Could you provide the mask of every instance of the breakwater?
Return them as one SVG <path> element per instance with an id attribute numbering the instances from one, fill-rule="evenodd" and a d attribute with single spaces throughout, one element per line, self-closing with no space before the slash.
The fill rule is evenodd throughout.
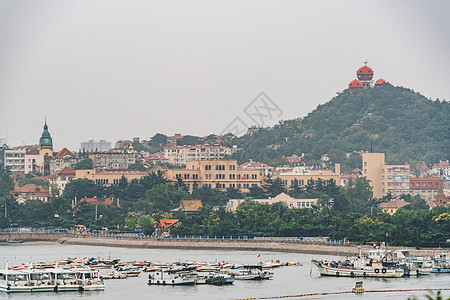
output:
<path id="1" fill-rule="evenodd" d="M 294 242 L 288 239 L 267 239 L 261 240 L 247 239 L 226 239 L 219 237 L 210 238 L 206 239 L 202 238 L 194 238 L 146 239 L 133 236 L 109 237 L 111 236 L 85 236 L 69 233 L 29 232 L 31 233 L 18 232 L 14 233 L 0 233 L 0 242 L 4 243 L 13 242 L 49 242 L 80 245 L 116 247 L 143 248 L 154 249 L 188 249 L 211 250 L 225 250 L 264 251 L 298 253 L 343 256 L 354 256 L 358 251 L 358 245 L 350 244 L 339 245 L 310 243 L 306 242 Z M 428 249 L 418 250 L 413 248 L 395 247 L 390 247 L 391 251 L 398 250 L 407 250 L 412 256 L 429 256 L 434 255 L 436 251 L 443 251 L 438 249 Z M 363 245 L 361 250 L 366 251 L 373 248 L 372 247 Z"/>

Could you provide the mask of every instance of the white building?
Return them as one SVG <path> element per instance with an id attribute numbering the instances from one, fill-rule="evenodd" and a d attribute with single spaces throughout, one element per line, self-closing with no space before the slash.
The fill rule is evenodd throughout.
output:
<path id="1" fill-rule="evenodd" d="M 39 154 L 39 150 L 30 150 L 26 147 L 17 147 L 19 148 L 9 149 L 5 150 L 4 157 L 4 166 L 12 172 L 21 171 L 26 174 L 30 173 L 35 172 L 43 173 L 44 161 L 44 156 Z"/>
<path id="2" fill-rule="evenodd" d="M 104 140 L 100 140 L 97 142 L 93 141 L 95 140 L 90 140 L 87 142 L 83 142 L 82 141 L 80 150 L 83 152 L 102 152 L 109 151 L 111 148 L 111 142 L 107 142 Z"/>
<path id="3" fill-rule="evenodd" d="M 228 155 L 230 155 L 237 150 L 236 149 L 222 146 L 218 145 L 196 145 L 194 146 L 185 145 L 181 146 L 169 146 L 164 148 L 165 156 L 171 164 L 176 165 L 182 165 L 186 164 L 186 161 L 193 160 L 205 160 L 224 159 Z"/>

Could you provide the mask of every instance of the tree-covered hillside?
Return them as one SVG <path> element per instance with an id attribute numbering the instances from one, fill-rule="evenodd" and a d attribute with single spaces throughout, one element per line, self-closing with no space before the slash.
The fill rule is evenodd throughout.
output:
<path id="1" fill-rule="evenodd" d="M 243 149 L 234 156 L 242 162 L 251 159 L 268 162 L 275 162 L 283 155 L 287 156 L 305 153 L 307 158 L 318 160 L 325 153 L 340 153 L 365 150 L 370 150 L 371 138 L 374 152 L 383 152 L 389 155 L 395 154 L 400 163 L 411 160 L 424 161 L 428 164 L 450 158 L 450 103 L 443 101 L 431 101 L 420 94 L 408 89 L 385 84 L 381 87 L 351 93 L 347 90 L 339 94 L 330 101 L 318 107 L 304 118 L 284 121 L 270 129 L 261 129 L 251 135 L 245 135 L 229 142 Z"/>

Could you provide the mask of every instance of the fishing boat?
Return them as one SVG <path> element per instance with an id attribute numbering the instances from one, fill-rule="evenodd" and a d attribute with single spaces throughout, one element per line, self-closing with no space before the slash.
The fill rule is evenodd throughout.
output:
<path id="1" fill-rule="evenodd" d="M 149 273 L 148 282 L 149 285 L 192 285 L 196 283 L 197 279 L 197 274 L 190 269 L 186 270 L 187 269 L 170 269 L 168 270 L 162 270 L 154 272 Z"/>
<path id="2" fill-rule="evenodd" d="M 438 253 L 434 256 L 433 260 L 432 273 L 450 273 L 450 253 L 444 252 L 440 253 Z"/>
<path id="3" fill-rule="evenodd" d="M 236 272 L 233 272 L 235 280 L 261 280 L 272 279 L 274 273 L 266 270 L 263 270 L 261 265 L 254 265 L 256 266 L 247 265 L 240 269 Z"/>
<path id="4" fill-rule="evenodd" d="M 361 277 L 380 277 L 385 278 L 400 277 L 404 276 L 405 272 L 404 268 L 400 268 L 396 263 L 391 263 L 385 262 L 362 255 L 360 246 L 359 249 L 359 253 L 358 257 L 354 257 L 342 262 L 340 261 L 312 260 L 312 262 L 318 269 L 322 277 L 323 276 L 328 276 Z"/>

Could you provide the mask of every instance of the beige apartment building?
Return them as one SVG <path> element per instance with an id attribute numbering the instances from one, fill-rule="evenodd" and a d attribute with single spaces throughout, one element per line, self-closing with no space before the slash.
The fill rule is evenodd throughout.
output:
<path id="1" fill-rule="evenodd" d="M 76 170 L 75 179 L 88 179 L 94 181 L 98 184 L 109 186 L 110 185 L 119 183 L 123 176 L 129 181 L 135 179 L 139 179 L 143 177 L 149 173 L 141 171 L 130 169 L 125 169 L 119 170 L 121 169 L 107 170 L 97 170 L 89 169 L 87 170 Z"/>
<path id="2" fill-rule="evenodd" d="M 255 186 L 261 186 L 264 179 L 264 174 L 258 170 L 239 170 L 238 165 L 236 160 L 192 160 L 190 161 L 186 161 L 186 169 L 170 169 L 166 170 L 165 175 L 166 179 L 174 183 L 180 178 L 188 187 L 191 192 L 194 183 L 198 184 L 198 187 L 207 186 L 214 188 L 225 189 L 230 187 L 238 189 L 244 192 L 248 192 L 250 187 Z"/>
<path id="3" fill-rule="evenodd" d="M 335 164 L 335 170 L 318 170 L 308 169 L 304 167 L 296 167 L 291 170 L 279 173 L 280 174 L 274 174 L 272 178 L 280 178 L 282 181 L 284 186 L 289 187 L 293 185 L 296 179 L 299 186 L 304 186 L 308 184 L 308 181 L 312 180 L 316 181 L 316 180 L 320 179 L 325 181 L 332 180 L 337 184 L 335 185 L 340 185 L 340 164 Z"/>
<path id="4" fill-rule="evenodd" d="M 135 163 L 135 151 L 132 149 L 113 149 L 106 152 L 99 152 L 89 153 L 89 157 L 93 163 L 93 168 L 97 170 L 120 169 L 127 169 L 129 165 Z"/>
<path id="5" fill-rule="evenodd" d="M 402 194 L 408 194 L 410 191 L 410 169 L 408 164 L 400 165 L 389 165 L 385 163 L 385 153 L 362 153 L 362 162 L 363 176 L 370 180 L 370 184 L 373 189 L 373 196 L 376 198 L 380 198 L 390 193 L 396 198 Z"/>
<path id="6" fill-rule="evenodd" d="M 180 166 L 186 164 L 187 161 L 192 160 L 203 160 L 224 159 L 227 155 L 231 155 L 236 149 L 231 148 L 219 145 L 196 145 L 192 146 L 186 145 L 181 146 L 168 146 L 164 148 L 164 155 L 168 160 L 171 164 Z"/>

